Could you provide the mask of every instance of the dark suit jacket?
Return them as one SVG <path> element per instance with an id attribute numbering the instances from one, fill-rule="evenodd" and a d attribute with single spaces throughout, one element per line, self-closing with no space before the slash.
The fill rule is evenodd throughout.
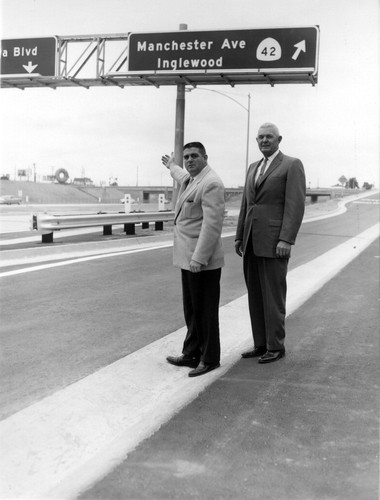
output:
<path id="1" fill-rule="evenodd" d="M 276 244 L 281 240 L 294 245 L 304 214 L 306 189 L 305 175 L 302 162 L 298 159 L 287 156 L 279 152 L 270 165 L 263 177 L 259 185 L 255 187 L 255 175 L 261 163 L 261 160 L 250 165 L 247 175 L 237 227 L 236 240 L 242 240 L 244 253 L 246 249 L 252 232 L 252 242 L 255 255 L 262 257 L 276 258 Z"/>

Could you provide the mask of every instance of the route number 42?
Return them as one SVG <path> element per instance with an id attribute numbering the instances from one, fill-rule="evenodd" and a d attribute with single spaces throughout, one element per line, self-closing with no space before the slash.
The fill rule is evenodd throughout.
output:
<path id="1" fill-rule="evenodd" d="M 282 54 L 282 50 L 280 44 L 275 39 L 271 38 L 266 38 L 258 45 L 256 53 L 256 58 L 261 61 L 272 61 L 279 60 Z"/>

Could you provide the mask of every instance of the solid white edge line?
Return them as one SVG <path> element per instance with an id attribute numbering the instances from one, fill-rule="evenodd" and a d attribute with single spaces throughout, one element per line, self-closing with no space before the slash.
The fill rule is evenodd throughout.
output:
<path id="1" fill-rule="evenodd" d="M 188 370 L 175 368 L 165 361 L 165 355 L 180 352 L 185 332 L 184 327 L 11 416 L 0 423 L 2 451 L 0 460 L 3 479 L 1 498 L 27 498 L 52 499 L 73 498 L 109 472 L 120 462 L 143 440 L 149 437 L 182 408 L 197 397 L 205 388 L 224 374 L 240 359 L 241 350 L 252 343 L 246 295 L 220 308 L 222 356 L 221 367 L 203 377 L 192 379 L 187 376 Z M 288 273 L 288 316 L 295 310 L 379 236 L 379 223 L 371 228 L 306 264 Z"/>
<path id="2" fill-rule="evenodd" d="M 165 242 L 164 244 L 137 248 L 118 251 L 110 253 L 106 253 L 86 256 L 82 257 L 76 257 L 61 261 L 57 262 L 53 262 L 46 264 L 42 264 L 21 269 L 11 270 L 13 271 L 7 271 L 0 273 L 0 278 L 5 277 L 32 272 L 49 269 L 49 268 L 60 267 L 79 263 L 94 260 L 119 256 L 124 255 L 161 249 L 164 248 L 168 248 L 174 244 Z"/>
<path id="3" fill-rule="evenodd" d="M 133 247 L 129 249 L 109 251 L 93 255 L 77 256 L 73 257 L 72 254 L 69 258 L 63 254 L 58 258 L 63 259 L 68 258 L 68 260 L 61 260 L 58 262 L 50 262 L 46 264 L 41 264 L 20 269 L 9 271 L 0 272 L 0 278 L 6 277 L 53 268 L 56 267 L 60 267 L 98 259 L 115 257 L 142 252 L 161 249 L 165 248 L 169 248 L 173 246 L 173 240 L 169 241 L 165 241 L 160 244 L 155 243 L 151 245 Z M 222 238 L 232 237 L 236 232 L 227 232 L 222 234 Z M 27 264 L 24 262 L 18 262 L 18 265 Z"/>

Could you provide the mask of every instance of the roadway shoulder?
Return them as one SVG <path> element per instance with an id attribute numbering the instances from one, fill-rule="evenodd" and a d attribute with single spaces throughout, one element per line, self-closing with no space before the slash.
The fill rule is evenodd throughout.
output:
<path id="1" fill-rule="evenodd" d="M 286 500 L 333 498 L 337 500 L 350 500 L 378 498 L 378 415 L 377 384 L 379 372 L 377 347 L 379 252 L 378 239 L 287 319 L 287 356 L 276 364 L 259 365 L 255 359 L 241 360 L 151 437 L 139 445 L 124 462 L 80 497 L 93 499 L 114 498 L 214 498 L 225 499 L 280 498 Z"/>

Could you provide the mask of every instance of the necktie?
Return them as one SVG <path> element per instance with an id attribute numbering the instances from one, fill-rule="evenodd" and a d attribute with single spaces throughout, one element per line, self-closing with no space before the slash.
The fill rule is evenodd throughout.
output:
<path id="1" fill-rule="evenodd" d="M 259 185 L 263 176 L 265 172 L 266 166 L 268 161 L 267 157 L 266 159 L 265 157 L 261 167 L 259 175 L 257 178 L 256 183 L 256 185 Z"/>

